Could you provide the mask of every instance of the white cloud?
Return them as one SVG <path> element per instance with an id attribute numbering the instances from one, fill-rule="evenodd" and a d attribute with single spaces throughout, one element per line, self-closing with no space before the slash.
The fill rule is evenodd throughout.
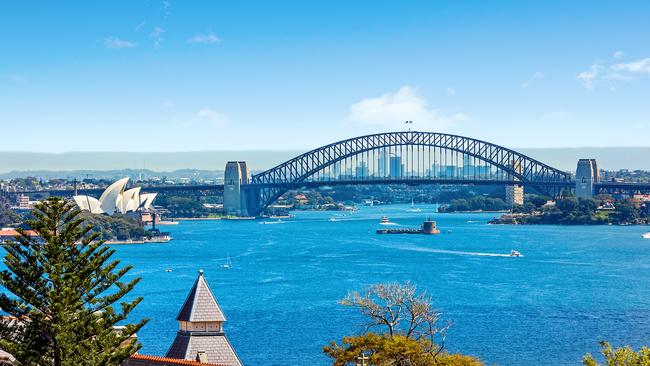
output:
<path id="1" fill-rule="evenodd" d="M 593 89 L 593 83 L 595 79 L 599 76 L 601 68 L 598 64 L 593 64 L 588 71 L 585 71 L 578 74 L 577 78 L 582 81 L 583 85 L 589 90 Z"/>
<path id="2" fill-rule="evenodd" d="M 620 71 L 632 73 L 646 74 L 650 74 L 650 58 L 644 58 L 646 59 L 638 60 L 633 62 L 627 63 L 621 63 L 613 65 L 612 69 L 616 71 Z"/>
<path id="3" fill-rule="evenodd" d="M 140 22 L 135 28 L 134 31 L 137 32 L 144 26 L 146 25 L 146 21 L 144 21 Z"/>
<path id="4" fill-rule="evenodd" d="M 544 78 L 545 74 L 541 72 L 537 71 L 539 72 L 535 72 L 534 74 L 521 84 L 522 89 L 523 88 L 527 88 L 530 84 L 536 80 L 543 78 Z"/>
<path id="5" fill-rule="evenodd" d="M 193 114 L 194 118 L 200 121 L 207 122 L 219 126 L 223 125 L 227 122 L 227 118 L 222 114 L 211 109 L 207 108 L 204 108 Z"/>
<path id="6" fill-rule="evenodd" d="M 624 56 L 624 52 L 622 51 L 616 51 L 615 53 L 614 51 L 613 57 L 616 58 L 622 58 L 620 57 Z"/>
<path id="7" fill-rule="evenodd" d="M 632 80 L 641 76 L 650 75 L 650 58 L 645 58 L 639 60 L 627 63 L 618 63 L 607 65 L 595 64 L 591 65 L 589 70 L 579 73 L 576 78 L 583 82 L 583 85 L 589 90 L 593 89 L 595 83 L 598 79 L 619 81 Z M 610 84 L 610 90 L 614 89 Z"/>
<path id="8" fill-rule="evenodd" d="M 199 44 L 210 44 L 217 43 L 221 42 L 221 39 L 217 36 L 211 32 L 207 34 L 197 34 L 187 40 L 188 43 Z"/>
<path id="9" fill-rule="evenodd" d="M 108 37 L 104 40 L 104 44 L 106 48 L 118 49 L 125 48 L 132 48 L 136 47 L 136 43 L 129 41 L 123 40 L 117 37 L 111 36 L 109 37 Z"/>
<path id="10" fill-rule="evenodd" d="M 158 26 L 154 26 L 152 32 L 148 35 L 153 39 L 155 46 L 155 47 L 159 47 L 160 43 L 164 40 L 163 35 L 165 32 L 165 30 Z"/>
<path id="11" fill-rule="evenodd" d="M 419 94 L 417 89 L 407 85 L 400 88 L 397 92 L 391 93 L 387 93 L 379 97 L 364 99 L 350 106 L 350 112 L 347 118 L 348 121 L 366 125 L 376 125 L 395 128 L 404 128 L 404 121 L 408 120 L 412 120 L 414 129 L 425 129 L 445 127 L 460 121 L 468 120 L 470 118 L 462 113 L 457 113 L 449 115 L 442 114 L 437 109 L 428 109 L 428 104 L 425 98 Z"/>
<path id="12" fill-rule="evenodd" d="M 160 10 L 161 9 L 163 13 L 165 18 L 167 18 L 171 13 L 171 7 L 172 5 L 170 1 L 165 0 L 161 2 Z"/>

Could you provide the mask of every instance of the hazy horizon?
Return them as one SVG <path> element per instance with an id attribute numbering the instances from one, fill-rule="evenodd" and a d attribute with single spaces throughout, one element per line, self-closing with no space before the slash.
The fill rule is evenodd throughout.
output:
<path id="1" fill-rule="evenodd" d="M 157 172 L 162 172 L 186 169 L 213 170 L 223 170 L 228 160 L 247 160 L 250 170 L 263 170 L 268 169 L 307 151 L 294 149 L 281 150 L 261 149 L 259 150 L 227 150 L 164 152 L 105 152 L 99 151 L 52 153 L 28 152 L 0 152 L 0 173 L 39 171 L 55 171 L 95 170 L 99 171 L 129 169 L 147 169 Z M 591 147 L 569 148 L 512 148 L 515 150 L 556 168 L 567 171 L 573 171 L 579 158 L 598 158 L 600 167 L 607 170 L 630 169 L 650 170 L 650 147 L 640 147 Z"/>

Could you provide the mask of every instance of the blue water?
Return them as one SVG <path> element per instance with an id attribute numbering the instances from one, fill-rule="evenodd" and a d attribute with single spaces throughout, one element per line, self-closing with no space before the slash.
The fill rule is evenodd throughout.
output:
<path id="1" fill-rule="evenodd" d="M 328 212 L 295 212 L 295 217 L 281 224 L 262 225 L 257 221 L 194 221 L 164 228 L 173 233 L 174 240 L 167 244 L 115 246 L 119 259 L 135 267 L 131 274 L 143 277 L 135 292 L 145 298 L 133 316 L 151 318 L 149 324 L 139 332 L 143 354 L 164 355 L 177 330 L 176 315 L 199 270 L 203 269 L 212 289 L 228 319 L 224 329 L 243 361 L 249 365 L 327 365 L 329 360 L 322 354 L 322 346 L 361 330 L 362 319 L 353 311 L 336 303 L 350 290 L 359 290 L 370 284 L 389 281 L 410 281 L 433 295 L 435 307 L 454 323 L 447 336 L 448 349 L 478 356 L 491 365 L 578 365 L 585 352 L 598 352 L 598 341 L 606 339 L 616 344 L 650 345 L 650 242 L 639 237 L 648 227 L 619 227 L 493 226 L 485 223 L 496 214 L 432 214 L 441 229 L 452 230 L 452 234 L 434 236 L 412 235 L 375 235 L 379 219 L 384 214 L 400 225 L 417 226 L 434 209 L 423 205 L 421 213 L 409 212 L 409 205 L 365 207 L 350 216 Z M 513 248 L 525 256 L 517 259 L 505 255 Z M 228 254 L 232 259 L 233 269 L 221 269 Z M 340 221 L 327 220 L 336 216 Z"/>

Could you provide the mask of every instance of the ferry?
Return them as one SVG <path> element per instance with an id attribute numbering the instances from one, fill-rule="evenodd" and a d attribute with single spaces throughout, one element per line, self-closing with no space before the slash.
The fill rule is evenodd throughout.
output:
<path id="1" fill-rule="evenodd" d="M 386 216 L 382 216 L 380 220 L 380 224 L 382 225 L 386 225 L 391 224 L 391 223 L 388 217 Z"/>
<path id="2" fill-rule="evenodd" d="M 650 232 L 649 232 L 642 234 L 642 238 L 645 239 L 650 239 Z"/>
<path id="3" fill-rule="evenodd" d="M 511 250 L 510 255 L 512 257 L 522 257 L 522 254 L 519 252 L 515 250 Z"/>

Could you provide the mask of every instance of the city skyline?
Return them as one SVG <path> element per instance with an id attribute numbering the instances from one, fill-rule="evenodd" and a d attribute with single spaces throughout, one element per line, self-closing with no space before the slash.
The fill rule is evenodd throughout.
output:
<path id="1" fill-rule="evenodd" d="M 64 152 L 69 151 L 110 151 L 289 150 L 306 150 L 352 136 L 405 129 L 404 120 L 413 120 L 412 129 L 453 133 L 513 147 L 648 146 L 644 132 L 650 127 L 650 111 L 645 105 L 650 93 L 650 46 L 642 41 L 650 32 L 645 16 L 650 4 L 639 2 L 620 3 L 604 1 L 582 4 L 558 2 L 480 2 L 448 3 L 415 2 L 404 4 L 385 2 L 291 2 L 185 3 L 174 1 L 123 2 L 100 4 L 43 3 L 28 2 L 5 4 L 0 15 L 0 38 L 6 50 L 0 64 L 0 115 L 4 135 L 20 137 L 4 140 L 2 151 Z"/>

